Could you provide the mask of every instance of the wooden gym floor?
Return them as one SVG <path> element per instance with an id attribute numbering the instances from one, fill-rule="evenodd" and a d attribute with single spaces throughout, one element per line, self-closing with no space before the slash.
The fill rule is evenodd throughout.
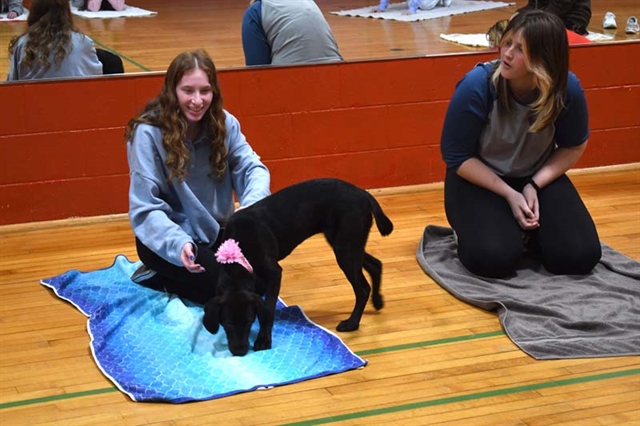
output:
<path id="1" fill-rule="evenodd" d="M 182 51 L 203 47 L 208 50 L 219 68 L 244 67 L 244 61 L 240 32 L 242 16 L 249 0 L 132 0 L 131 5 L 158 12 L 155 17 L 104 19 L 87 19 L 76 17 L 75 22 L 78 29 L 91 37 L 98 47 L 114 51 L 122 57 L 127 72 L 165 71 L 172 59 Z M 517 8 L 527 3 L 523 0 L 516 0 L 516 5 L 485 11 L 409 23 L 386 20 L 336 16 L 328 12 L 377 5 L 377 0 L 316 0 L 333 30 L 343 57 L 347 60 L 364 60 L 423 55 L 466 53 L 480 49 L 468 47 L 445 41 L 439 38 L 440 33 L 485 33 L 497 20 L 509 17 Z M 615 41 L 638 40 L 638 35 L 626 35 L 624 29 L 628 16 L 640 16 L 640 2 L 635 0 L 592 1 L 593 15 L 589 31 L 615 35 Z M 0 55 L 0 80 L 6 80 L 9 63 L 6 47 L 13 36 L 21 34 L 26 29 L 26 22 L 0 23 L 0 45 L 3 49 Z M 608 11 L 615 12 L 619 29 L 613 31 L 602 30 L 603 16 Z"/>
<path id="2" fill-rule="evenodd" d="M 96 366 L 90 352 L 85 317 L 38 282 L 71 269 L 86 271 L 107 267 L 120 252 L 137 261 L 133 236 L 125 215 L 0 227 L 0 425 L 237 425 L 330 424 L 353 425 L 623 425 L 640 425 L 640 356 L 537 361 L 520 351 L 503 332 L 496 315 L 460 302 L 435 283 L 419 267 L 414 255 L 426 224 L 445 225 L 442 184 L 420 186 L 372 191 L 396 226 L 392 235 L 383 238 L 373 229 L 367 250 L 384 262 L 382 291 L 387 305 L 377 313 L 368 305 L 358 331 L 339 335 L 351 349 L 370 362 L 364 369 L 209 401 L 179 405 L 134 402 L 115 388 Z M 595 221 L 602 241 L 633 258 L 640 261 L 640 164 L 571 173 L 572 177 Z M 302 244 L 283 263 L 282 297 L 288 305 L 300 305 L 313 321 L 331 330 L 352 309 L 353 297 L 324 239 L 316 236 Z"/>

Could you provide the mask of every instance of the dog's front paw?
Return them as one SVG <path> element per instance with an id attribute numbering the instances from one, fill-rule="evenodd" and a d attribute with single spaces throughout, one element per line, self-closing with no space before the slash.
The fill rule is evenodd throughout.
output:
<path id="1" fill-rule="evenodd" d="M 254 351 L 266 350 L 271 349 L 272 345 L 272 342 L 270 337 L 260 336 L 259 335 L 254 344 Z"/>
<path id="2" fill-rule="evenodd" d="M 348 332 L 357 330 L 359 327 L 359 323 L 357 322 L 352 321 L 348 320 L 344 320 L 339 323 L 336 329 L 337 331 L 342 332 Z"/>

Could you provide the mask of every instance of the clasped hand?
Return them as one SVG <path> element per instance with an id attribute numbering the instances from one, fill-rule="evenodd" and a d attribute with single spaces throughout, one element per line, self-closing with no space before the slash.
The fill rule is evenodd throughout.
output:
<path id="1" fill-rule="evenodd" d="M 507 201 L 511 208 L 513 214 L 520 227 L 524 230 L 531 230 L 539 227 L 539 204 L 537 191 L 529 185 L 526 185 L 522 193 L 516 191 L 512 191 L 507 199 Z"/>

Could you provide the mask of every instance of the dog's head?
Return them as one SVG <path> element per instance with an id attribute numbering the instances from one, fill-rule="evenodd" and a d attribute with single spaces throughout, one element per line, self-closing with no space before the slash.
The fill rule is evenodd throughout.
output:
<path id="1" fill-rule="evenodd" d="M 236 356 L 243 356 L 248 352 L 250 347 L 249 336 L 252 325 L 255 320 L 259 310 L 263 307 L 264 303 L 262 297 L 251 291 L 242 290 L 234 292 L 219 295 L 209 301 L 205 306 L 203 325 L 210 333 L 214 334 L 218 332 L 220 324 L 222 325 L 227 337 L 230 352 Z"/>

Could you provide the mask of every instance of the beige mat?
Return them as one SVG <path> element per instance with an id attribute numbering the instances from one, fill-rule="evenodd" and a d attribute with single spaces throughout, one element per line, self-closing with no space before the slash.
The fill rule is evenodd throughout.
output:
<path id="1" fill-rule="evenodd" d="M 96 12 L 86 11 L 81 11 L 76 7 L 71 7 L 72 14 L 85 18 L 97 18 L 104 19 L 124 17 L 144 17 L 157 15 L 157 12 L 147 10 L 132 6 L 126 5 L 123 11 L 100 11 Z"/>
<path id="2" fill-rule="evenodd" d="M 440 38 L 444 40 L 471 47 L 483 47 L 487 48 L 490 47 L 485 34 L 478 33 L 476 34 L 440 34 Z M 600 33 L 588 32 L 590 33 L 584 37 L 594 42 L 605 41 L 610 41 L 614 39 L 614 36 Z"/>
<path id="3" fill-rule="evenodd" d="M 410 22 L 444 17 L 454 15 L 480 11 L 498 8 L 515 5 L 514 2 L 509 3 L 494 1 L 453 0 L 450 7 L 436 7 L 429 11 L 418 10 L 417 13 L 409 15 L 404 14 L 408 10 L 406 2 L 395 3 L 391 3 L 388 7 L 385 12 L 372 13 L 372 11 L 378 4 L 357 9 L 329 12 L 336 15 L 345 16 L 375 18 Z"/>

